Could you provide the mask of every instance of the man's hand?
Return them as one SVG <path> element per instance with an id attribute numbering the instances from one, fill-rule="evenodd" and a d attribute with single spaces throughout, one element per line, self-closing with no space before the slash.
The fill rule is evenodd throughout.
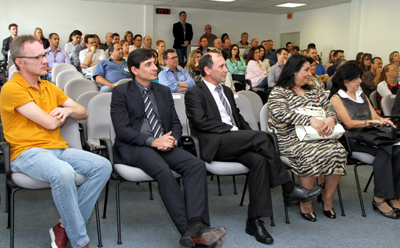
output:
<path id="1" fill-rule="evenodd" d="M 161 151 L 168 151 L 175 147 L 175 139 L 172 135 L 171 137 L 172 131 L 171 131 L 158 138 L 154 139 L 152 143 L 152 147 L 154 147 Z"/>
<path id="2" fill-rule="evenodd" d="M 96 48 L 96 46 L 92 46 L 90 49 L 90 52 L 95 52 Z"/>
<path id="3" fill-rule="evenodd" d="M 84 69 L 87 69 L 88 67 L 88 66 L 84 64 L 80 64 L 80 67 Z"/>
<path id="4" fill-rule="evenodd" d="M 183 47 L 187 47 L 189 45 L 189 41 L 185 40 L 183 46 Z"/>
<path id="5" fill-rule="evenodd" d="M 63 108 L 59 107 L 57 108 L 52 110 L 49 114 L 52 116 L 57 118 L 61 123 L 65 122 L 65 121 L 70 115 L 73 111 L 69 108 Z"/>

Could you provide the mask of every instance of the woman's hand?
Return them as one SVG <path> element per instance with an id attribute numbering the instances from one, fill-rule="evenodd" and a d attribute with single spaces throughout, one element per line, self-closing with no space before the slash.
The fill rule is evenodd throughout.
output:
<path id="1" fill-rule="evenodd" d="M 335 124 L 335 121 L 333 117 L 329 117 L 322 120 L 323 123 L 324 121 L 324 127 L 323 125 L 322 131 L 324 132 L 325 136 L 328 136 L 332 134 Z"/>
<path id="2" fill-rule="evenodd" d="M 393 122 L 389 119 L 387 118 L 381 118 L 381 120 L 380 120 L 382 125 L 389 125 L 394 126 Z"/>
<path id="3" fill-rule="evenodd" d="M 319 136 L 324 137 L 325 135 L 324 131 L 323 130 L 324 125 L 325 127 L 325 123 L 321 120 L 318 119 L 314 117 L 312 117 L 310 121 L 310 123 L 311 127 L 312 127 L 318 132 Z"/>

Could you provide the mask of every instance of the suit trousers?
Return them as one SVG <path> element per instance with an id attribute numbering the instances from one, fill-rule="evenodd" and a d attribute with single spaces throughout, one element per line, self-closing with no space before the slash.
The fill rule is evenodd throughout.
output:
<path id="1" fill-rule="evenodd" d="M 189 220 L 195 217 L 201 217 L 206 224 L 210 224 L 209 218 L 207 184 L 207 174 L 205 165 L 203 161 L 184 150 L 180 148 L 176 147 L 169 151 L 161 151 L 148 147 L 137 146 L 133 148 L 136 158 L 135 166 L 141 169 L 155 180 L 157 180 L 159 192 L 169 214 L 180 233 L 183 234 L 187 228 Z M 171 169 L 183 176 L 182 177 L 184 192 L 183 193 L 171 171 Z"/>
<path id="2" fill-rule="evenodd" d="M 373 163 L 374 179 L 374 196 L 382 198 L 400 198 L 400 146 L 388 146 L 377 148 L 361 144 L 357 142 L 352 142 L 351 145 L 353 151 L 365 152 L 375 156 Z"/>
<path id="3" fill-rule="evenodd" d="M 242 130 L 238 131 L 233 131 L 221 134 L 220 144 L 213 160 L 220 161 L 232 161 L 239 162 L 249 168 L 248 181 L 249 195 L 248 218 L 261 217 L 269 217 L 273 215 L 271 194 L 270 189 L 283 184 L 289 182 L 291 179 L 280 159 L 280 158 L 266 133 L 260 131 Z"/>

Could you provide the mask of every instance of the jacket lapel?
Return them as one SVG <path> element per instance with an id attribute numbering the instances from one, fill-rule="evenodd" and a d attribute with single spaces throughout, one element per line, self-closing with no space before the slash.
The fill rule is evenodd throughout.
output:
<path id="1" fill-rule="evenodd" d="M 203 90 L 205 98 L 206 98 L 208 102 L 211 106 L 213 110 L 218 116 L 220 120 L 222 120 L 218 107 L 213 96 L 207 86 L 208 85 L 205 85 L 204 81 L 202 81 L 199 83 L 199 87 Z"/>

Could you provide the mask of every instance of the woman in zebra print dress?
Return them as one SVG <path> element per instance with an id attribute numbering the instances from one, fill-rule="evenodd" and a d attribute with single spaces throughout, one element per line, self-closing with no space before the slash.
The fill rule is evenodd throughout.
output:
<path id="1" fill-rule="evenodd" d="M 311 74 L 310 70 L 312 59 L 301 55 L 295 55 L 290 57 L 284 67 L 275 87 L 271 92 L 268 103 L 269 107 L 269 121 L 268 130 L 277 134 L 278 140 L 281 155 L 289 159 L 291 168 L 294 173 L 299 176 L 300 185 L 311 190 L 314 186 L 316 178 L 321 175 L 325 176 L 325 183 L 322 195 L 322 202 L 324 206 L 324 214 L 328 217 L 333 219 L 336 218 L 332 202 L 332 197 L 342 175 L 346 174 L 345 170 L 346 160 L 346 152 L 343 146 L 336 140 L 331 139 L 310 141 L 301 141 L 297 138 L 295 130 L 295 124 L 306 125 L 311 125 L 322 136 L 326 136 L 330 135 L 337 120 L 335 110 L 330 104 L 328 99 L 322 91 L 312 86 L 307 84 Z M 326 113 L 326 119 L 320 120 L 306 115 L 295 113 L 295 108 L 305 106 L 322 107 Z M 300 204 L 301 215 L 306 219 L 312 221 L 316 221 L 316 216 L 312 208 L 311 201 Z"/>

